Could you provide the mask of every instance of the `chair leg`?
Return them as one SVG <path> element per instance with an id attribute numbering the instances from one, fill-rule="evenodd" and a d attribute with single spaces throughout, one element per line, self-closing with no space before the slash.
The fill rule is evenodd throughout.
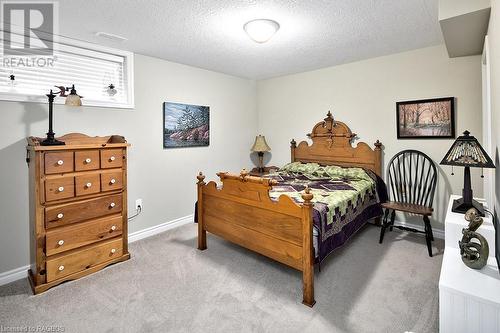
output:
<path id="1" fill-rule="evenodd" d="M 394 209 L 391 214 L 390 229 L 391 233 L 393 230 L 394 223 L 395 221 L 395 216 L 396 212 Z"/>
<path id="2" fill-rule="evenodd" d="M 384 216 L 381 227 L 379 242 L 379 244 L 382 244 L 385 232 L 386 227 L 387 229 L 388 221 L 387 223 L 389 213 L 389 209 L 385 209 Z"/>
<path id="3" fill-rule="evenodd" d="M 431 243 L 433 239 L 432 232 L 432 227 L 431 227 L 429 218 L 426 216 L 423 217 L 423 218 L 425 226 L 424 227 L 426 237 L 426 241 L 428 250 L 429 257 L 432 257 L 432 248 Z"/>

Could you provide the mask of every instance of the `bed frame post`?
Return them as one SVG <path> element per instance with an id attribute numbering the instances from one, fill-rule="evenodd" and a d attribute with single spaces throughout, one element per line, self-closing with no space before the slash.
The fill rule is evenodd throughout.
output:
<path id="1" fill-rule="evenodd" d="M 377 175 L 379 175 L 380 178 L 383 178 L 382 173 L 382 148 L 381 150 L 382 143 L 378 140 L 377 140 L 374 145 L 375 145 L 374 151 L 375 153 L 375 161 L 374 170 Z"/>
<path id="2" fill-rule="evenodd" d="M 302 219 L 303 227 L 302 233 L 303 237 L 302 252 L 303 266 L 302 270 L 303 276 L 303 301 L 302 303 L 310 307 L 313 307 L 315 303 L 314 296 L 314 273 L 313 236 L 313 224 L 312 211 L 313 205 L 311 202 L 313 195 L 310 191 L 309 187 L 306 187 L 305 191 L 301 195 L 304 200 L 302 207 Z"/>
<path id="3" fill-rule="evenodd" d="M 381 150 L 382 143 L 378 140 L 374 143 L 375 147 L 374 149 L 375 157 L 375 161 L 374 170 L 377 175 L 381 178 L 383 179 L 382 172 L 382 148 Z M 377 217 L 376 219 L 375 217 L 374 224 L 378 226 L 382 225 L 381 221 L 381 217 Z"/>
<path id="4" fill-rule="evenodd" d="M 291 149 L 291 162 L 295 162 L 295 156 L 296 142 L 293 138 L 291 142 L 290 141 Z"/>
<path id="5" fill-rule="evenodd" d="M 203 214 L 203 187 L 205 184 L 204 180 L 205 176 L 199 171 L 197 186 L 198 190 L 197 212 L 198 224 L 198 249 L 203 250 L 207 249 L 206 236 L 206 231 L 204 227 Z"/>

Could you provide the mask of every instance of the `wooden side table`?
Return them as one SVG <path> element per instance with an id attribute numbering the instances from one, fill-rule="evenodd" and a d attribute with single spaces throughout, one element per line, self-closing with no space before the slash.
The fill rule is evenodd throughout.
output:
<path id="1" fill-rule="evenodd" d="M 263 172 L 259 172 L 258 168 L 256 167 L 252 169 L 249 173 L 250 176 L 261 177 L 267 175 L 272 172 L 278 170 L 279 168 L 275 166 L 271 166 L 267 167 L 264 167 L 264 171 Z"/>

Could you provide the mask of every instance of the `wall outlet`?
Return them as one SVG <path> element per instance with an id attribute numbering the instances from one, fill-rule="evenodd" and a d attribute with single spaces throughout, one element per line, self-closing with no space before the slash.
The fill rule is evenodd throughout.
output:
<path id="1" fill-rule="evenodd" d="M 135 203 L 135 207 L 136 211 L 143 210 L 143 203 L 142 199 L 136 199 Z"/>

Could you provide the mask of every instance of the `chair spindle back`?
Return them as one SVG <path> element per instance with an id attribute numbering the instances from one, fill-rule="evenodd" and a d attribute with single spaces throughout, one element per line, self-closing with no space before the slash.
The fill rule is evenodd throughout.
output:
<path id="1" fill-rule="evenodd" d="M 387 173 L 387 179 L 389 186 L 390 197 L 392 201 L 410 204 L 415 204 L 428 207 L 432 207 L 434 194 L 437 181 L 437 171 L 434 162 L 425 154 L 416 150 L 404 150 L 395 155 L 389 163 Z"/>

